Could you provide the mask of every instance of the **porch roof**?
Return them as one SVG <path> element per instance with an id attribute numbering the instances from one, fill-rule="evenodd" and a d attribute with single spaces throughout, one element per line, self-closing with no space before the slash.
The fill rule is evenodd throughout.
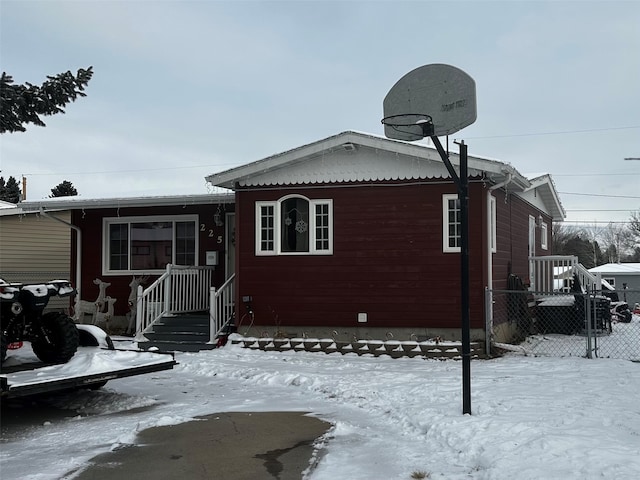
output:
<path id="1" fill-rule="evenodd" d="M 234 203 L 236 196 L 232 193 L 217 193 L 215 194 L 160 196 L 128 197 L 106 198 L 89 199 L 78 196 L 62 197 L 38 200 L 20 202 L 18 205 L 24 212 L 46 210 L 44 211 L 61 210 L 88 209 L 118 207 L 143 207 L 162 206 L 185 205 L 183 206 L 195 205 L 229 203 Z"/>

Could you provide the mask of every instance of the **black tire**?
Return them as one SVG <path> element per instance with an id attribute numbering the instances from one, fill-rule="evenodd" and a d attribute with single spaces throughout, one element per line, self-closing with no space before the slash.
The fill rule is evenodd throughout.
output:
<path id="1" fill-rule="evenodd" d="M 8 343 L 6 338 L 4 334 L 1 334 L 0 343 L 0 362 L 4 362 L 7 353 L 8 347 Z"/>
<path id="2" fill-rule="evenodd" d="M 40 360 L 46 363 L 66 363 L 72 358 L 77 350 L 79 343 L 79 336 L 78 331 L 72 319 L 63 313 L 53 312 L 42 315 L 41 324 L 41 331 L 34 332 L 34 338 L 31 339 L 33 351 Z"/>

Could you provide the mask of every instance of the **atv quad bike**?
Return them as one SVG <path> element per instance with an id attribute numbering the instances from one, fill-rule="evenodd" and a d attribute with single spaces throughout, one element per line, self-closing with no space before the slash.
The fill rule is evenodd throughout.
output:
<path id="1" fill-rule="evenodd" d="M 25 341 L 29 341 L 35 354 L 42 362 L 51 364 L 66 363 L 74 356 L 79 344 L 79 336 L 78 331 L 73 321 L 68 315 L 58 312 L 52 312 L 44 313 L 44 309 L 52 296 L 71 296 L 76 292 L 67 280 L 54 280 L 49 282 L 37 284 L 9 283 L 0 278 L 0 327 L 1 339 L 0 360 L 5 361 L 7 350 L 18 347 Z"/>

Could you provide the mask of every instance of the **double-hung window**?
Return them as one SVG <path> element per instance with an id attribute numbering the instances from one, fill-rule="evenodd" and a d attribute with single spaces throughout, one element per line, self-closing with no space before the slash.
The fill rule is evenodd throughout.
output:
<path id="1" fill-rule="evenodd" d="M 317 200 L 311 200 L 305 197 L 291 194 L 276 201 L 262 202 L 256 202 L 256 230 L 255 249 L 256 255 L 323 255 L 332 254 L 333 244 L 333 226 L 332 201 L 327 199 Z"/>
<path id="2" fill-rule="evenodd" d="M 443 252 L 461 252 L 461 220 L 460 203 L 457 194 L 444 194 L 443 197 Z"/>
<path id="3" fill-rule="evenodd" d="M 197 256 L 198 240 L 197 231 L 198 219 L 197 215 L 178 216 L 121 217 L 111 218 L 104 218 L 103 223 L 103 270 L 104 274 L 113 273 L 147 273 L 164 270 L 169 263 L 180 265 L 197 265 Z"/>

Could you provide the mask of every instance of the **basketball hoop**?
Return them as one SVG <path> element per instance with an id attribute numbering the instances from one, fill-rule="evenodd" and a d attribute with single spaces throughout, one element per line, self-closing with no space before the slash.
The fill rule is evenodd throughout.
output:
<path id="1" fill-rule="evenodd" d="M 425 114 L 399 114 L 385 117 L 381 121 L 381 123 L 394 129 L 395 131 L 400 133 L 404 140 L 417 140 L 434 135 L 434 128 L 432 116 Z"/>
<path id="2" fill-rule="evenodd" d="M 432 64 L 416 68 L 401 78 L 388 93 L 383 102 L 383 120 L 385 137 L 399 140 L 414 141 L 429 137 L 432 141 L 457 188 L 460 208 L 461 314 L 463 414 L 471 414 L 471 384 L 470 365 L 471 361 L 470 340 L 469 271 L 468 166 L 467 145 L 460 141 L 459 175 L 455 170 L 438 137 L 452 134 L 475 122 L 477 114 L 476 109 L 475 81 L 463 71 L 453 66 L 442 64 Z M 429 112 L 429 114 L 405 113 L 403 112 Z"/>

